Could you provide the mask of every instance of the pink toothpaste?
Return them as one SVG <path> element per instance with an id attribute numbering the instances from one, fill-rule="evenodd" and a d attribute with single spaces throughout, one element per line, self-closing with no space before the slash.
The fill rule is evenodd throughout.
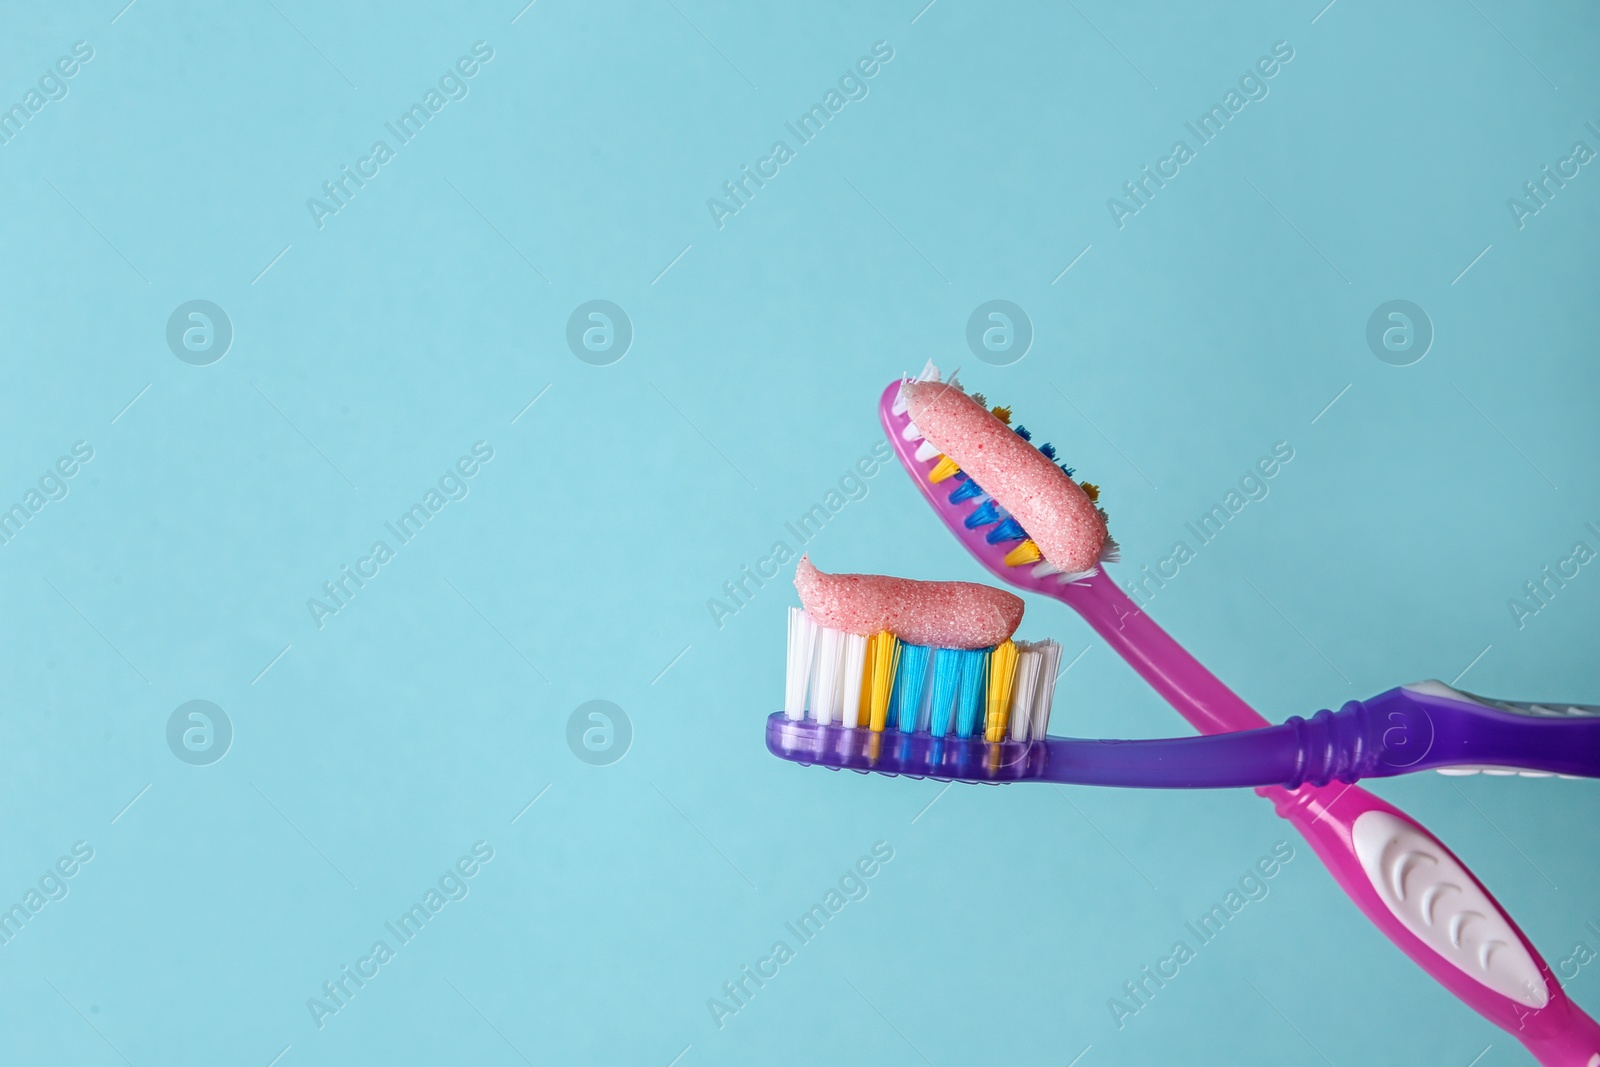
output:
<path id="1" fill-rule="evenodd" d="M 954 581 L 933 582 L 874 575 L 848 574 L 828 575 L 816 569 L 807 556 L 800 557 L 794 582 L 806 612 L 821 627 L 867 636 L 887 630 L 908 644 L 956 649 L 988 648 L 1011 638 L 1020 623 L 1025 602 L 1009 592 L 979 584 Z"/>
<path id="2" fill-rule="evenodd" d="M 1044 560 L 1066 573 L 1090 572 L 1096 566 L 1107 539 L 1106 524 L 1088 494 L 1045 455 L 957 387 L 936 381 L 905 382 L 902 387 L 909 417 L 926 440 L 952 460 L 987 493 L 1006 508 L 1036 544 Z"/>

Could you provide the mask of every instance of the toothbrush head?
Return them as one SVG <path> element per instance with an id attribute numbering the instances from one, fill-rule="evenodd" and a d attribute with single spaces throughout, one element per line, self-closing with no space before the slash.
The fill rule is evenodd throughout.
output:
<path id="1" fill-rule="evenodd" d="M 969 583 L 925 582 L 871 575 L 825 575 L 802 557 L 795 580 L 805 607 L 789 610 L 784 710 L 770 717 L 765 735 L 771 753 L 804 764 L 942 779 L 997 782 L 1039 777 L 1046 762 L 1045 742 L 1062 648 L 1056 641 L 1012 641 L 1023 603 L 1007 592 Z"/>
<path id="2" fill-rule="evenodd" d="M 1118 548 L 1107 532 L 1105 511 L 1098 506 L 1098 487 L 1073 481 L 1071 468 L 1058 464 L 1052 444 L 1035 445 L 1025 427 L 1010 427 L 1011 411 L 1005 407 L 986 408 L 981 397 L 968 397 L 957 383 L 941 383 L 931 362 L 919 379 L 891 383 L 880 400 L 880 418 L 898 458 L 948 528 L 987 569 L 1010 584 L 1036 592 L 1055 593 L 1064 585 L 1091 577 L 1103 563 L 1117 560 Z"/>

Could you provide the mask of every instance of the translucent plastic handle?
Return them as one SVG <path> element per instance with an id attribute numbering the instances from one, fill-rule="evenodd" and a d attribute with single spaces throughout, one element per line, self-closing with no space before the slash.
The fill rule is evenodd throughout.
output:
<path id="1" fill-rule="evenodd" d="M 1562 704 L 1515 704 L 1469 695 L 1433 680 L 1391 690 L 1366 701 L 1347 704 L 1334 718 L 1349 716 L 1357 725 L 1361 752 L 1355 753 L 1354 770 L 1362 777 L 1386 776 L 1415 770 L 1484 765 L 1550 775 L 1600 778 L 1600 708 Z"/>
<path id="2" fill-rule="evenodd" d="M 1299 830 L 1352 901 L 1403 952 L 1471 1008 L 1518 1039 L 1545 1067 L 1600 1067 L 1600 1026 L 1569 999 L 1545 962 L 1499 904 L 1450 850 L 1400 810 L 1354 785 L 1306 786 L 1292 792 L 1276 786 L 1257 788 Z M 1094 577 L 1049 592 L 1073 608 L 1196 728 L 1206 733 L 1255 729 L 1267 722 L 1175 642 L 1100 570 Z M 1445 870 L 1447 877 L 1425 886 L 1413 882 L 1417 866 Z"/>

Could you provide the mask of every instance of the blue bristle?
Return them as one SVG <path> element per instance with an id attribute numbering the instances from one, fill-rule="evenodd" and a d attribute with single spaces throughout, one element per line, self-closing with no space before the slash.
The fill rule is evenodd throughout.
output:
<path id="1" fill-rule="evenodd" d="M 959 693 L 957 699 L 957 737 L 971 738 L 978 727 L 986 699 L 986 670 L 987 660 L 992 648 L 960 652 L 959 670 L 960 678 Z"/>
<path id="2" fill-rule="evenodd" d="M 965 519 L 964 524 L 968 529 L 973 529 L 999 521 L 1001 516 L 999 508 L 993 499 L 987 499 Z"/>
<path id="3" fill-rule="evenodd" d="M 1050 443 L 1046 443 L 1038 446 L 1038 449 L 1045 457 L 1054 461 L 1057 455 L 1057 451 L 1054 445 Z"/>
<path id="4" fill-rule="evenodd" d="M 896 729 L 906 733 L 914 732 L 924 696 L 931 650 L 926 646 L 902 644 L 892 694 Z"/>
<path id="5" fill-rule="evenodd" d="M 1018 541 L 1027 539 L 1029 535 L 1014 518 L 1007 517 L 994 529 L 986 537 L 986 541 L 992 545 L 1004 541 Z"/>
<path id="6" fill-rule="evenodd" d="M 936 736 L 946 736 L 949 732 L 950 724 L 961 677 L 960 667 L 963 651 L 939 647 L 934 654 L 932 691 L 930 705 L 930 732 Z"/>
<path id="7" fill-rule="evenodd" d="M 1019 425 L 1015 428 L 1014 432 L 1025 441 L 1031 441 L 1032 435 L 1025 427 Z"/>
<path id="8" fill-rule="evenodd" d="M 1068 477 L 1073 477 L 1075 474 L 1075 469 L 1070 467 L 1065 464 L 1059 464 L 1060 467 Z"/>
<path id="9" fill-rule="evenodd" d="M 957 504 L 971 498 L 983 495 L 983 490 L 975 482 L 969 478 L 962 481 L 952 493 L 949 498 L 950 503 Z"/>

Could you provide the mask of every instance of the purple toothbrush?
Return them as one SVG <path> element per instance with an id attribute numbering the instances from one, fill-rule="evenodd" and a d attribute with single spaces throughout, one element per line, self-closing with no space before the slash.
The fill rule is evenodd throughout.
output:
<path id="1" fill-rule="evenodd" d="M 1507 704 L 1467 694 L 1432 681 L 1390 690 L 1366 701 L 1350 701 L 1337 712 L 1322 710 L 1308 720 L 1296 716 L 1281 725 L 1237 732 L 1158 740 L 1088 740 L 1056 737 L 988 742 L 984 738 L 862 729 L 774 713 L 768 720 L 767 743 L 771 753 L 798 763 L 868 772 L 994 784 L 1029 781 L 1144 788 L 1207 788 L 1279 786 L 1289 789 L 1435 769 L 1491 768 L 1526 774 L 1600 777 L 1600 708 L 1588 706 Z"/>

